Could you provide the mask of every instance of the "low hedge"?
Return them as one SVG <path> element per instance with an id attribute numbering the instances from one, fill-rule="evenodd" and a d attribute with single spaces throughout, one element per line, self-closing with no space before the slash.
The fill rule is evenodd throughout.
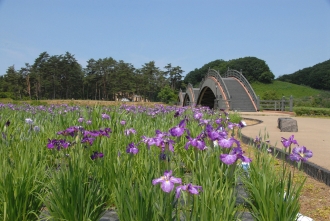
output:
<path id="1" fill-rule="evenodd" d="M 295 106 L 294 111 L 297 117 L 298 116 L 330 116 L 330 108 L 321 108 L 303 107 L 296 107 Z"/>

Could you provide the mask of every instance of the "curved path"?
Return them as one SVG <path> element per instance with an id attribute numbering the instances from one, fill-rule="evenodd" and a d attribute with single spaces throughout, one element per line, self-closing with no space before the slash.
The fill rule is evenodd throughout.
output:
<path id="1" fill-rule="evenodd" d="M 313 118 L 301 117 L 294 117 L 289 114 L 278 113 L 274 112 L 257 112 L 253 113 L 249 112 L 242 112 L 241 115 L 243 118 L 247 118 L 261 120 L 262 123 L 249 126 L 242 129 L 242 134 L 246 136 L 250 137 L 254 139 L 261 131 L 262 136 L 266 130 L 269 135 L 270 145 L 281 149 L 283 147 L 281 141 L 281 137 L 288 138 L 293 134 L 300 146 L 304 146 L 313 152 L 313 157 L 309 161 L 325 169 L 330 170 L 330 119 Z M 293 119 L 297 120 L 298 132 L 280 132 L 279 128 L 277 128 L 278 124 L 278 117 L 290 117 Z"/>

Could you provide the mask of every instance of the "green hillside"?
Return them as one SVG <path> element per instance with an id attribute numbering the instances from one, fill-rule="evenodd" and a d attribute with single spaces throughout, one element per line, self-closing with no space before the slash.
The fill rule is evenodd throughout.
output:
<path id="1" fill-rule="evenodd" d="M 323 93 L 323 91 L 311 88 L 311 87 L 293 84 L 291 83 L 274 80 L 273 83 L 269 84 L 265 84 L 258 82 L 254 82 L 250 84 L 253 88 L 257 96 L 259 95 L 262 100 L 265 95 L 265 93 L 271 93 L 269 92 L 275 93 L 278 98 L 280 98 L 283 96 L 288 97 L 292 95 L 295 98 L 302 98 L 307 97 L 316 96 L 322 93 Z"/>
<path id="2" fill-rule="evenodd" d="M 306 85 L 316 89 L 326 90 L 330 90 L 330 58 L 329 60 L 319 63 L 311 67 L 308 67 L 297 71 L 292 74 L 284 75 L 277 78 L 277 80 L 293 83 L 300 85 Z"/>
<path id="3" fill-rule="evenodd" d="M 250 83 L 258 97 L 259 95 L 261 100 L 276 100 L 280 99 L 284 96 L 288 99 L 292 94 L 294 103 L 294 107 L 297 107 L 330 108 L 330 91 L 314 89 L 308 86 L 298 85 L 287 82 L 277 81 L 279 80 L 275 80 L 270 84 L 265 84 L 258 82 Z"/>

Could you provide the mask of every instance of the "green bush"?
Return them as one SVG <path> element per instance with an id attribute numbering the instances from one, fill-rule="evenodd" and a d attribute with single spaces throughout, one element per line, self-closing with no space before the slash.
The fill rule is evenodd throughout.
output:
<path id="1" fill-rule="evenodd" d="M 258 81 L 263 82 L 261 83 L 265 83 L 268 84 L 273 82 L 271 81 L 273 81 L 275 77 L 273 73 L 269 71 L 265 71 L 267 72 L 264 72 L 259 76 Z"/>
<path id="2" fill-rule="evenodd" d="M 10 92 L 0 92 L 0 98 L 9 98 L 14 99 L 14 95 Z"/>
<path id="3" fill-rule="evenodd" d="M 298 116 L 330 116 L 330 109 L 326 108 L 321 108 L 303 107 L 296 107 L 295 106 L 294 111 L 297 117 Z"/>
<path id="4" fill-rule="evenodd" d="M 168 86 L 166 86 L 159 92 L 157 97 L 163 102 L 167 103 L 167 104 L 176 102 L 177 100 L 177 93 Z"/>

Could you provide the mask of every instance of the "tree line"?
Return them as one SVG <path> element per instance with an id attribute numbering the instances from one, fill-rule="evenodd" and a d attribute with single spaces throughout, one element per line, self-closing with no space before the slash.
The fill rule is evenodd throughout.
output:
<path id="1" fill-rule="evenodd" d="M 295 84 L 308 86 L 312 88 L 323 90 L 330 90 L 330 58 L 329 60 L 319 63 L 311 67 L 308 67 L 301 70 L 299 70 L 291 74 L 283 75 L 278 77 L 277 80 L 283 81 Z"/>
<path id="2" fill-rule="evenodd" d="M 141 100 L 148 101 L 159 101 L 164 98 L 158 95 L 162 90 L 169 91 L 174 94 L 181 88 L 185 87 L 182 80 L 183 71 L 180 66 L 174 66 L 170 63 L 165 66 L 163 70 L 156 66 L 154 61 L 143 64 L 141 68 L 135 68 L 132 64 L 127 63 L 122 60 L 117 61 L 111 57 L 96 59 L 89 59 L 85 68 L 82 67 L 71 53 L 67 52 L 63 55 L 50 55 L 46 52 L 42 52 L 32 65 L 27 63 L 17 71 L 14 66 L 10 66 L 7 70 L 5 75 L 0 76 L 0 98 L 8 97 L 14 99 L 29 99 L 33 100 L 46 99 L 71 99 L 114 100 L 124 98 L 132 98 L 138 95 Z"/>

